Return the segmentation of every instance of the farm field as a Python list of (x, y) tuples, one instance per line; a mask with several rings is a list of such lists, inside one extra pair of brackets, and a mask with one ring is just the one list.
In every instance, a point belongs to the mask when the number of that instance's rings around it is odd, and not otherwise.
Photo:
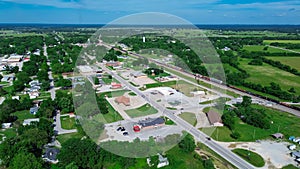
[(243, 49), (248, 51), (251, 52), (264, 52), (277, 53), (281, 53), (283, 52), (288, 53), (290, 52), (281, 49), (269, 47), (268, 46), (267, 50), (265, 50), (263, 49), (267, 46), (259, 45), (246, 45), (248, 46), (244, 46)]
[(290, 73), (271, 66), (272, 65), (265, 64), (265, 62), (262, 66), (258, 66), (248, 65), (248, 63), (252, 60), (243, 58), (239, 60), (240, 66), (250, 74), (250, 77), (245, 80), (247, 81), (264, 85), (264, 86), (268, 86), (271, 82), (274, 82), (280, 85), (281, 88), (285, 90), (289, 90), (293, 86), (296, 90), (297, 94), (300, 94), (300, 77)]
[(267, 57), (272, 60), (281, 62), (282, 63), (298, 70), (299, 72), (300, 70), (300, 57)]
[(277, 43), (275, 42), (282, 43), (300, 43), (300, 40), (264, 40), (263, 43), (266, 44)]

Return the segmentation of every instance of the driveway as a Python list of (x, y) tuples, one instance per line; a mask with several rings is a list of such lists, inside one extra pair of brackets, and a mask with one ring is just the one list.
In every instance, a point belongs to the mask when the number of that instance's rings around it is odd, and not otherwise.
[(67, 130), (61, 128), (61, 122), (60, 117), (61, 117), (60, 113), (57, 113), (56, 117), (56, 121), (55, 124), (56, 124), (54, 128), (54, 130), (58, 132), (58, 135), (62, 134), (66, 134), (73, 133), (77, 132), (77, 129)]

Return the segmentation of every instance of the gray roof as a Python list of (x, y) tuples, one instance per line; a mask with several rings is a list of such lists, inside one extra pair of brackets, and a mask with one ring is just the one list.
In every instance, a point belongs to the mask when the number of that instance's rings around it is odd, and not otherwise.
[(30, 112), (38, 112), (38, 109), (40, 108), (36, 107), (32, 107), (31, 109), (30, 107)]
[(44, 158), (46, 158), (50, 160), (55, 161), (57, 158), (56, 157), (59, 152), (60, 152), (59, 149), (53, 148), (46, 148), (46, 151), (44, 155)]
[(154, 119), (152, 118), (148, 118), (148, 119), (140, 121), (141, 122), (137, 123), (143, 127), (153, 126), (161, 124), (164, 124), (165, 122), (166, 121), (162, 118), (158, 118)]

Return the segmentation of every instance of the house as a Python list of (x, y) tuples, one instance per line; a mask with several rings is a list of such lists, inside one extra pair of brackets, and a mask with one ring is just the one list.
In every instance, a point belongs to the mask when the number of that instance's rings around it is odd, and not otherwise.
[(2, 79), (0, 80), (3, 82), (9, 82), (14, 80), (15, 78), (16, 77), (12, 74), (10, 75), (4, 75)]
[(30, 119), (25, 119), (23, 122), (23, 126), (31, 125), (32, 123), (39, 122), (39, 118), (34, 118)]
[(148, 76), (144, 73), (140, 71), (135, 71), (129, 74), (135, 78), (141, 78), (146, 77)]
[(46, 160), (44, 161), (52, 163), (54, 164), (58, 163), (57, 155), (60, 151), (58, 150), (60, 149), (47, 147), (44, 154), (42, 156), (43, 160)]
[(300, 152), (298, 151), (294, 151), (296, 152), (292, 152), (291, 155), (293, 158), (300, 158)]
[(114, 67), (112, 68), (117, 69), (121, 67), (121, 63), (119, 62), (108, 62), (107, 61), (106, 66), (110, 67)]
[(69, 118), (75, 118), (77, 116), (72, 112), (69, 113)]
[(165, 123), (165, 122), (164, 118), (158, 117), (160, 118), (148, 118), (144, 120), (139, 121), (138, 125), (135, 125), (140, 127), (140, 129), (147, 129), (154, 128), (159, 126), (163, 126)]
[(20, 98), (20, 96), (12, 96), (12, 100), (19, 100)]
[(31, 91), (33, 92), (29, 92), (29, 95), (30, 99), (34, 99), (38, 97), (40, 94), (38, 91)]
[(111, 83), (111, 88), (113, 89), (117, 89), (122, 87), (122, 84), (114, 82)]
[(277, 139), (281, 139), (285, 136), (281, 133), (274, 133), (276, 134), (272, 134), (271, 136)]
[(36, 114), (38, 111), (39, 107), (33, 107), (31, 108), (30, 109), (30, 114), (36, 115)]
[(119, 96), (121, 97), (117, 97), (115, 100), (116, 103), (125, 105), (126, 106), (130, 106), (130, 98), (123, 96)]
[(12, 123), (2, 123), (2, 129), (7, 129), (12, 127)]
[(158, 154), (159, 164), (158, 162), (157, 168), (159, 168), (169, 165), (169, 162), (166, 156), (165, 158), (160, 154)]
[(293, 139), (293, 142), (300, 142), (300, 137), (297, 137)]
[(220, 114), (214, 111), (208, 111), (210, 112), (206, 113), (207, 116), (209, 121), (212, 126), (223, 126), (222, 120)]
[(40, 84), (38, 80), (32, 80), (34, 81), (30, 81), (29, 84), (31, 87), (36, 86), (40, 86)]

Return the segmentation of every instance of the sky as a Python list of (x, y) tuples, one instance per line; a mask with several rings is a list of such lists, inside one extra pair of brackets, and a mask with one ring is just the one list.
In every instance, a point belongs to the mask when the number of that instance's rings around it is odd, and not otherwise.
[(256, 0), (0, 0), (0, 23), (38, 23), (61, 24), (106, 24), (111, 22), (118, 18), (133, 14), (147, 12), (157, 12), (166, 13), (180, 17), (194, 24), (300, 24), (300, 0), (266, 0), (262, 1)]

